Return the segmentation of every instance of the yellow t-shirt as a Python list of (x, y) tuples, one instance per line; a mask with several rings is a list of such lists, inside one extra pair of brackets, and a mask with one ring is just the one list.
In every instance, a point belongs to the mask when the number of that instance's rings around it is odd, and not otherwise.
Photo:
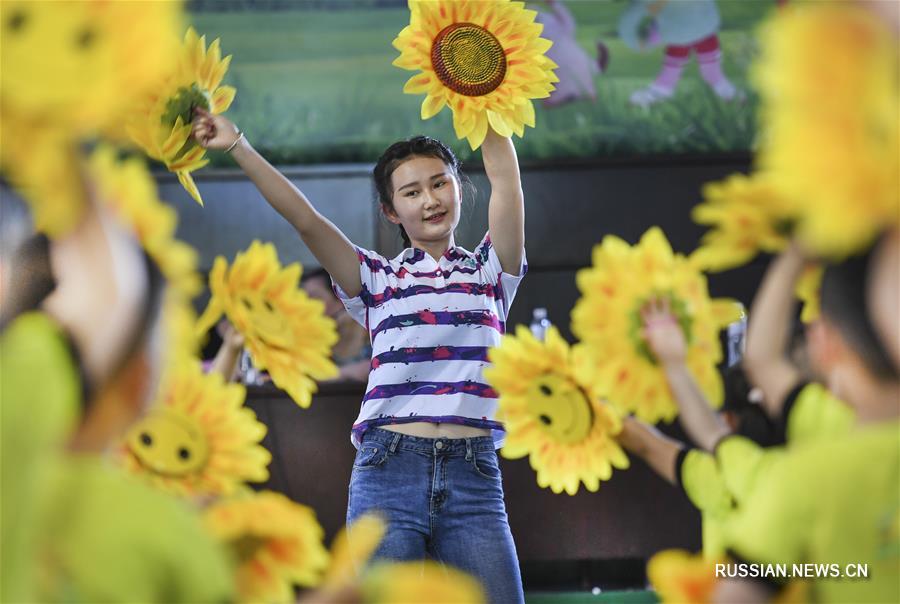
[(900, 602), (900, 421), (894, 420), (857, 430), (838, 440), (819, 442), (790, 450), (772, 464), (763, 488), (755, 488), (730, 523), (728, 541), (731, 550), (745, 561), (792, 565), (801, 563), (836, 564), (839, 572), (846, 573), (849, 565), (867, 564), (868, 579), (820, 577), (812, 585), (814, 599), (825, 602)]
[(176, 603), (221, 603), (234, 600), (234, 574), (228, 554), (203, 528), (198, 514), (184, 502), (146, 485), (96, 456), (74, 456), (60, 462), (45, 501), (46, 505), (42, 512), (42, 559), (40, 590), (40, 601)]
[[(714, 455), (693, 448), (680, 458), (680, 466), (677, 470), (682, 487), (690, 500), (702, 512), (703, 552), (707, 558), (721, 557), (725, 552), (726, 525), (734, 511), (752, 492), (758, 481), (764, 480), (771, 465), (785, 450), (781, 447), (764, 448), (747, 438), (736, 434), (721, 440)], [(793, 446), (846, 435), (854, 425), (855, 415), (851, 408), (834, 397), (820, 383), (801, 384), (789, 394), (783, 406), (783, 420), (788, 445)]]
[(39, 312), (29, 312), (20, 316), (10, 323), (0, 337), (0, 476), (3, 480), (0, 489), (0, 602), (34, 602), (35, 536), (39, 524), (36, 504), (49, 472), (49, 465), (73, 427), (80, 412), (82, 393), (82, 380), (65, 334), (50, 318)]
[(842, 436), (848, 434), (855, 424), (856, 418), (853, 409), (832, 395), (823, 385), (814, 382), (795, 389), (796, 396), (790, 394), (783, 408), (786, 439), (789, 445), (803, 444)]
[(702, 450), (692, 449), (684, 454), (680, 462), (679, 477), (681, 486), (690, 500), (701, 513), (703, 554), (707, 558), (711, 559), (719, 557), (725, 553), (725, 543), (724, 524), (734, 508), (733, 498), (726, 485), (719, 467), (714, 456)]

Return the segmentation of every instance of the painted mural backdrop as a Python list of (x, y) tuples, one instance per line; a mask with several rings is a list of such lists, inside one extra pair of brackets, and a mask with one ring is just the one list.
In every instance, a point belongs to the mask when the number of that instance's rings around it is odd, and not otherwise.
[[(558, 90), (537, 107), (537, 127), (516, 143), (522, 161), (668, 153), (707, 153), (749, 150), (753, 146), (756, 97), (747, 82), (747, 69), (756, 54), (755, 27), (781, 0), (559, 0), (531, 3), (545, 27), (543, 36), (555, 41), (549, 55), (560, 65)], [(394, 140), (422, 132), (448, 141), (465, 160), (471, 153), (467, 145), (454, 138), (449, 111), (425, 123), (419, 119), (420, 98), (401, 93), (409, 73), (390, 65), (398, 54), (390, 42), (408, 22), (408, 11), (403, 0), (312, 0), (293, 2), (282, 0), (204, 0), (191, 3), (194, 26), (210, 40), (221, 36), (223, 53), (235, 55), (226, 80), (240, 90), (228, 115), (243, 128), (254, 145), (276, 163), (371, 162)]]

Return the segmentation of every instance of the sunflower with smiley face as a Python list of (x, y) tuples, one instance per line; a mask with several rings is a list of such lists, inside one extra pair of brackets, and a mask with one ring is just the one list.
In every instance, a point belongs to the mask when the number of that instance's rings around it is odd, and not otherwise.
[(232, 494), (245, 482), (261, 482), (268, 479), (268, 466), (272, 456), (260, 443), (266, 432), (266, 427), (257, 420), (253, 411), (244, 406), (245, 390), (242, 385), (225, 383), (223, 377), (217, 373), (203, 374), (197, 362), (182, 364), (168, 373), (159, 398), (147, 415), (130, 429), (120, 450), (125, 468), (165, 491), (181, 496), (219, 496)]
[(421, 119), (430, 119), (448, 105), (453, 113), (453, 125), (458, 137), (468, 140), (473, 150), (482, 144), (489, 126), (502, 136), (523, 135), (525, 126), (535, 127), (535, 115), (532, 99), (548, 97), (558, 79), (552, 71), (558, 66), (545, 55), (553, 42), (539, 37), (543, 26), (535, 22), (536, 12), (524, 9), (524, 3), (504, 0), (409, 0), (410, 24), (401, 31), (392, 44), (402, 53), (393, 63), (397, 67), (420, 72), (410, 78), (402, 90), (409, 94), (427, 94), (421, 109)]
[(572, 312), (572, 329), (586, 347), (595, 372), (593, 380), (601, 395), (625, 412), (632, 412), (645, 422), (672, 421), (678, 412), (663, 371), (642, 335), (643, 324), (641, 311), (651, 299), (665, 299), (685, 335), (688, 345), (687, 366), (708, 401), (717, 408), (723, 401), (723, 386), (716, 365), (723, 358), (718, 336), (719, 330), (740, 318), (741, 306), (729, 299), (710, 300), (705, 276), (683, 255), (675, 254), (661, 229), (653, 227), (644, 234), (637, 245), (631, 246), (616, 236), (607, 236), (593, 251), (593, 267), (578, 272), (577, 284), (582, 295)]
[(302, 269), (298, 262), (282, 269), (273, 244), (254, 241), (246, 251), (238, 253), (230, 268), (223, 257), (216, 257), (209, 279), (212, 298), (198, 322), (198, 330), (204, 332), (213, 326), (224, 313), (244, 338), (254, 364), (259, 369), (268, 371), (274, 383), (302, 407), (309, 407), (312, 393), (317, 389), (315, 381), (337, 377), (338, 370), (329, 355), (338, 338), (334, 321), (325, 316), (323, 302), (308, 297), (299, 286)]
[(525, 326), (518, 326), (515, 336), (506, 334), (500, 346), (490, 351), (491, 367), (485, 370), (485, 377), (499, 393), (499, 413), (505, 423), (507, 434), (501, 454), (509, 460), (530, 456), (530, 465), (537, 471), (537, 484), (556, 493), (576, 494), (581, 482), (590, 491), (597, 491), (601, 480), (609, 480), (613, 468), (625, 469), (630, 463), (614, 437), (621, 431), (621, 419), (615, 410), (601, 400), (591, 385), (590, 366), (579, 345), (571, 349), (555, 328), (549, 328), (544, 342), (538, 341)]
[(0, 56), (0, 170), (30, 205), (36, 230), (53, 237), (65, 234), (79, 222), (85, 202), (79, 143), (100, 136), (125, 139), (121, 125), (137, 100), (160, 84), (170, 70), (168, 66), (177, 51), (177, 31), (181, 28), (182, 2), (106, 2), (71, 0), (64, 2), (38, 2), (22, 0), (0, 1), (0, 32), (3, 50)]

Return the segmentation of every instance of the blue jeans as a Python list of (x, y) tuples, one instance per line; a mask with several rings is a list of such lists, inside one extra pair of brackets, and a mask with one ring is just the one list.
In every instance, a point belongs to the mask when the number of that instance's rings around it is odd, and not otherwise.
[(499, 604), (523, 603), (524, 598), (516, 551), (508, 523), (497, 457), (491, 437), (451, 439), (435, 439), (415, 437), (375, 428), (367, 430), (358, 451), (351, 476), (347, 519), (349, 523), (368, 511), (379, 511), (390, 522), (387, 533), (374, 558), (401, 561), (420, 560), (429, 557), (467, 572), (481, 581), (491, 602)]

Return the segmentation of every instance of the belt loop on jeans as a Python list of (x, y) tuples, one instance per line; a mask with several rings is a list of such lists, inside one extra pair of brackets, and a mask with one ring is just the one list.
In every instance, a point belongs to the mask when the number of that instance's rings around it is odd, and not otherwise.
[(393, 438), (389, 447), (389, 451), (391, 454), (395, 453), (400, 440), (402, 435), (401, 433), (395, 433)]
[(465, 438), (466, 450), (466, 454), (465, 461), (471, 461), (473, 454), (472, 447), (471, 438)]

